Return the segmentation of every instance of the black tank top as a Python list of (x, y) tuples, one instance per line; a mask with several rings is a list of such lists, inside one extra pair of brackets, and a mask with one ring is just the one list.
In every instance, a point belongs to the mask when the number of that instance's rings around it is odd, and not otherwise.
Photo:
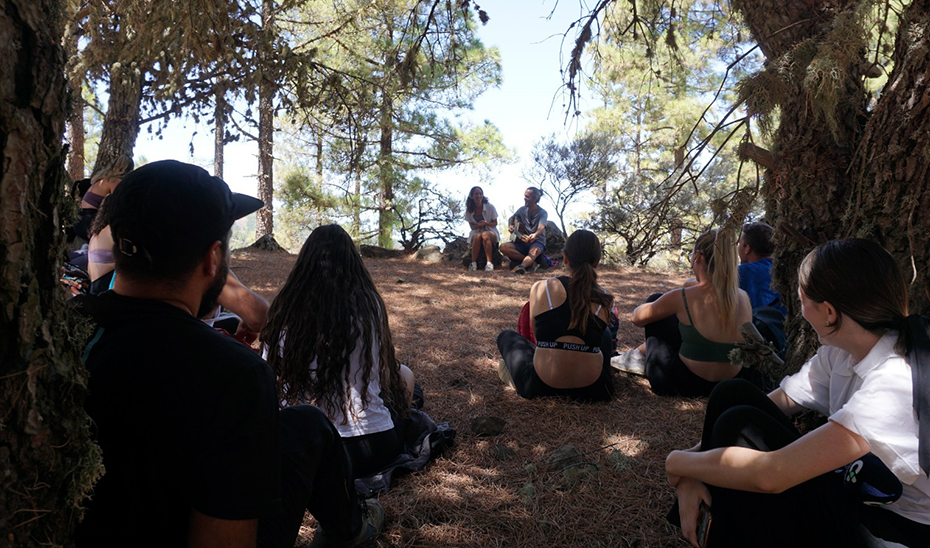
[[(535, 336), (538, 341), (553, 342), (560, 337), (572, 336), (581, 338), (585, 344), (594, 347), (599, 347), (602, 342), (602, 338), (606, 323), (600, 318), (592, 313), (588, 319), (586, 331), (582, 333), (577, 329), (569, 329), (571, 318), (571, 312), (567, 296), (565, 302), (559, 306), (535, 315)], [(568, 286), (570, 278), (566, 276), (556, 278), (563, 285), (568, 295)], [(546, 288), (548, 298), (548, 280)]]

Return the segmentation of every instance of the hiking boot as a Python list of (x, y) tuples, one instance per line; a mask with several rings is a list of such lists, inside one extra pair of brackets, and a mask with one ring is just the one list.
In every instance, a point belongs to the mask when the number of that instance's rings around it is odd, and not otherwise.
[(318, 528), (310, 545), (311, 548), (350, 548), (358, 546), (368, 541), (373, 539), (379, 535), (383, 527), (385, 519), (385, 513), (381, 503), (374, 499), (368, 499), (364, 501), (362, 512), (362, 519), (361, 528), (357, 536), (351, 540), (339, 540), (331, 538), (320, 528)]
[(637, 347), (628, 351), (619, 353), (618, 355), (611, 358), (610, 363), (611, 367), (619, 371), (641, 376), (645, 376), (645, 355), (640, 352)]
[(484, 269), (486, 272), (490, 272), (494, 270), (494, 266), (492, 262), (487, 262), (487, 263)]
[(512, 271), (513, 273), (518, 275), (522, 275), (526, 274), (526, 269), (521, 265), (516, 266)]
[(469, 265), (468, 270), (471, 271), (476, 271), (477, 269), (477, 263), (475, 262), (471, 262)]

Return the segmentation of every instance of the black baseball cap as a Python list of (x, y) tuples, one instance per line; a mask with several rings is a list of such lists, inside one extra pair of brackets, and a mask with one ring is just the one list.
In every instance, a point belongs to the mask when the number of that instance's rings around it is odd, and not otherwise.
[(224, 241), (234, 221), (259, 209), (264, 203), (256, 198), (232, 192), (222, 179), (212, 176), (201, 167), (172, 160), (165, 160), (147, 164), (127, 174), (108, 199), (109, 223), (115, 244), (114, 252), (131, 256), (141, 253), (154, 265), (161, 258), (205, 252), (214, 241)]

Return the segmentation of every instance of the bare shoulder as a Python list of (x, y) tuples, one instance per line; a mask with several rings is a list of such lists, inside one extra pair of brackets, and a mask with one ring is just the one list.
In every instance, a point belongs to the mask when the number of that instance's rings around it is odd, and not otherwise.
[(752, 321), (752, 308), (751, 301), (747, 293), (743, 289), (738, 289), (739, 311), (739, 320), (741, 324)]

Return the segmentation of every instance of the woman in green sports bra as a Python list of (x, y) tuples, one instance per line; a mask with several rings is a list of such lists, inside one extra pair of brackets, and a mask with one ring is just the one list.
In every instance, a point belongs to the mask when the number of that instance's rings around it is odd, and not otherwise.
[(646, 328), (645, 372), (654, 393), (661, 395), (701, 396), (708, 395), (717, 382), (742, 375), (740, 366), (729, 363), (728, 353), (741, 338), (739, 326), (751, 320), (751, 305), (747, 294), (738, 287), (738, 260), (735, 235), (731, 230), (713, 229), (703, 234), (697, 239), (691, 258), (691, 266), (696, 281), (662, 295), (656, 294), (634, 310), (632, 320), (635, 325)]

